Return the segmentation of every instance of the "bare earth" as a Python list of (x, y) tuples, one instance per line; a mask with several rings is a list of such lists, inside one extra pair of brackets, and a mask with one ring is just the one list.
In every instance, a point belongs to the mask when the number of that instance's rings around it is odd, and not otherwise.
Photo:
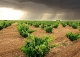
[[(43, 37), (41, 36), (45, 35), (49, 36), (47, 35), (52, 35), (52, 38), (55, 39), (52, 43), (51, 41), (51, 44), (57, 43), (61, 45), (57, 47), (50, 50), (50, 52), (44, 57), (80, 57), (80, 40), (79, 40), (72, 42), (68, 39), (67, 38), (66, 36), (65, 36), (68, 31), (71, 31), (75, 33), (80, 33), (78, 29), (74, 29), (68, 26), (64, 27), (61, 26), (63, 25), (59, 25), (59, 26), (60, 27), (56, 28), (53, 29), (53, 33), (50, 34), (45, 32), (45, 31), (40, 28), (36, 28), (32, 26), (30, 26), (30, 29), (37, 30), (31, 34), (39, 37)], [(10, 26), (6, 28), (4, 28), (4, 29), (0, 31), (0, 57), (25, 57), (23, 53), (24, 52), (21, 52), (19, 48), (23, 45), (24, 45), (24, 38), (20, 36), (17, 30), (17, 23), (15, 23)]]
[[(24, 39), (19, 34), (16, 27), (18, 27), (16, 26), (16, 23), (13, 24), (10, 26), (9, 27), (5, 28), (4, 29), (0, 31), (0, 57), (15, 57), (20, 55), (21, 56), (20, 54), (22, 54), (22, 52), (20, 52), (19, 48), (22, 46), (23, 43), (24, 43)], [(19, 54), (19, 55), (18, 54)]]

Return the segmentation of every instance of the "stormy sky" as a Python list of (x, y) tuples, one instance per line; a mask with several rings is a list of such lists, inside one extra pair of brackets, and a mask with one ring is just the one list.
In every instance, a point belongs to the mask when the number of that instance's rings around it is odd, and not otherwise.
[(20, 10), (24, 12), (24, 14), (22, 18), (23, 21), (24, 19), (27, 20), (58, 20), (56, 19), (61, 20), (80, 20), (80, 0), (0, 0), (0, 7), (13, 8), (15, 10)]

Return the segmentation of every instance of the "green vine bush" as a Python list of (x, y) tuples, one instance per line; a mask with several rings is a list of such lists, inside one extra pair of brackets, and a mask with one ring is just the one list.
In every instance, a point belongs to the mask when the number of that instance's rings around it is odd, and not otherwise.
[(3, 30), (1, 29), (8, 27), (9, 26), (14, 22), (10, 21), (0, 21), (0, 30)]
[(48, 33), (52, 33), (53, 28), (48, 26), (45, 28), (46, 33), (47, 32)]
[(33, 26), (35, 27), (39, 27), (39, 23), (34, 23)]
[(22, 50), (20, 51), (24, 51), (23, 52), (26, 56), (27, 57), (43, 57), (49, 52), (51, 48), (53, 48), (57, 46), (56, 44), (52, 45), (50, 45), (50, 43), (52, 40), (53, 39), (49, 36), (47, 36), (49, 37), (45, 36), (41, 38), (39, 38), (35, 36), (29, 36), (25, 43), (25, 45), (20, 48)]
[(61, 23), (63, 27), (66, 27), (67, 25), (67, 23), (63, 22)]
[(80, 34), (76, 34), (71, 32), (68, 32), (66, 35), (68, 39), (70, 39), (72, 41), (76, 40), (80, 38)]
[(59, 22), (58, 24), (57, 22), (53, 24), (53, 28), (57, 28), (59, 24)]
[(29, 26), (22, 23), (18, 23), (18, 31), (20, 35), (24, 37), (29, 37), (27, 36), (33, 32), (35, 31), (33, 30), (29, 30)]

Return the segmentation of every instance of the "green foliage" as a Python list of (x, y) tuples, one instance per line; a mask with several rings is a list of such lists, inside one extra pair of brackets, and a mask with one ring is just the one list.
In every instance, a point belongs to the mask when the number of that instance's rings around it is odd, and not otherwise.
[(29, 30), (28, 28), (27, 32), (31, 34), (32, 33), (36, 30)]
[(32, 23), (30, 22), (28, 22), (28, 25), (32, 26)]
[(72, 22), (68, 22), (67, 25), (71, 26), (72, 24)]
[(59, 24), (60, 23), (55, 23), (54, 25), (53, 23), (53, 28), (57, 28)]
[(0, 30), (4, 29), (3, 28), (2, 24), (1, 26), (0, 24)]
[(69, 32), (65, 35), (72, 41), (76, 40), (80, 38), (80, 34), (76, 34), (71, 32)]
[(76, 29), (77, 28), (77, 24), (76, 23), (72, 23), (71, 27), (72, 25), (72, 28)]
[(45, 28), (46, 33), (47, 32), (48, 33), (52, 33), (53, 28), (48, 26)]
[(9, 26), (14, 22), (10, 21), (0, 21), (0, 30), (3, 30), (1, 29), (8, 27)]
[(28, 32), (27, 31), (29, 28), (30, 27), (23, 24), (19, 24), (18, 26), (18, 30), (21, 36), (26, 37), (28, 37)]
[(61, 23), (64, 28), (67, 24), (68, 23), (63, 22)]
[(80, 25), (79, 22), (75, 22), (77, 21), (73, 22), (72, 21), (67, 23), (67, 24), (73, 28), (75, 29)]
[(26, 56), (27, 57), (43, 57), (49, 52), (50, 48), (53, 48), (57, 46), (55, 45), (49, 45), (52, 40), (49, 35), (47, 38), (46, 36), (42, 38), (39, 38), (35, 36), (29, 36), (29, 38), (27, 39), (30, 39), (26, 41), (24, 46), (21, 47), (21, 51), (23, 51)]
[(4, 28), (5, 28), (11, 25), (13, 23), (9, 22), (4, 22)]
[(4, 22), (0, 22), (0, 29), (1, 31), (4, 27)]
[(79, 32), (80, 30), (80, 26), (78, 26)]
[(33, 30), (29, 30), (29, 26), (22, 23), (18, 23), (18, 31), (20, 35), (24, 37), (29, 37), (27, 36), (33, 32), (35, 31)]
[(47, 25), (41, 24), (41, 28), (44, 29), (46, 26)]
[(38, 27), (39, 27), (39, 23), (34, 23), (33, 26)]
[(51, 26), (51, 24), (47, 24), (47, 26)]

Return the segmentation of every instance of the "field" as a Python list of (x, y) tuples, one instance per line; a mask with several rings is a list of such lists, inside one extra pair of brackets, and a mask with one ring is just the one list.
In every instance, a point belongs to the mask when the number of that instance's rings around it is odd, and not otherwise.
[[(25, 52), (24, 51), (28, 48), (24, 49), (22, 48), (21, 50), (21, 47), (25, 45), (26, 42), (24, 41), (30, 40), (32, 40), (28, 38), (31, 38), (30, 35), (35, 36), (38, 38), (44, 38), (43, 36), (49, 37), (49, 41), (51, 39), (53, 40), (49, 43), (48, 43), (46, 39), (46, 43), (47, 43), (47, 45), (46, 45), (44, 44), (46, 47), (45, 49), (44, 46), (43, 47), (43, 49), (40, 49), (43, 53), (41, 53), (37, 54), (39, 55), (41, 54), (41, 55), (45, 54), (44, 56), (40, 56), (43, 57), (80, 57), (80, 22), (78, 21), (0, 21), (0, 57), (26, 57), (26, 54), (25, 53), (27, 53), (28, 54), (27, 52)], [(46, 50), (48, 44), (50, 45), (53, 45), (54, 43), (55, 46), (49, 49), (51, 50), (47, 51), (49, 52), (46, 51), (43, 52), (43, 50), (44, 49)], [(32, 51), (32, 49), (28, 50), (32, 52), (29, 53), (29, 55), (30, 53), (34, 53), (34, 55), (36, 54), (33, 52)], [(33, 56), (31, 57), (40, 57), (36, 55), (36, 56), (31, 55)], [(39, 40), (41, 39), (37, 39), (38, 40), (34, 43), (38, 42), (39, 42)], [(43, 44), (41, 44), (41, 42), (37, 44), (39, 44), (39, 45), (43, 45)], [(31, 45), (27, 47), (32, 47)], [(32, 45), (34, 44), (32, 41)], [(39, 48), (41, 46), (37, 47)], [(48, 53), (44, 53), (45, 52), (46, 52)], [(37, 46), (39, 46), (37, 45), (35, 45)]]

